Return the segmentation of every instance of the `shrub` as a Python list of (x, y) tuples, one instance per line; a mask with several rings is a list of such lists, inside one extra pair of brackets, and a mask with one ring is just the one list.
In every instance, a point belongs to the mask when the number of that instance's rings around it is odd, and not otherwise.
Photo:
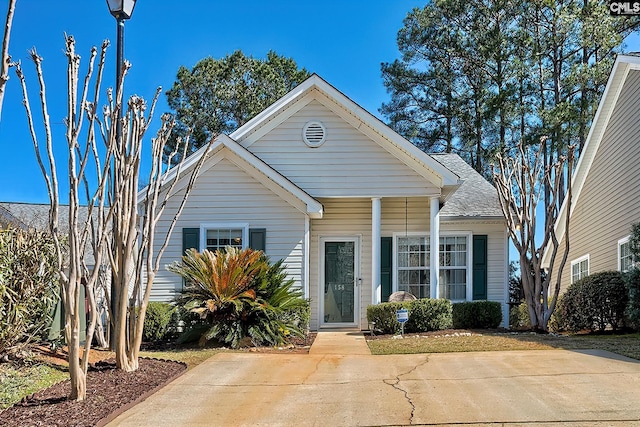
[(640, 330), (640, 269), (634, 267), (632, 270), (625, 274), (625, 281), (628, 287), (629, 299), (626, 314), (633, 327)]
[(563, 295), (556, 309), (561, 320), (560, 329), (574, 332), (584, 329), (591, 329), (593, 325), (593, 319), (589, 312), (583, 309), (586, 303), (585, 300), (584, 283), (582, 279), (569, 286)]
[(454, 303), (452, 315), (454, 328), (497, 328), (500, 324), (502, 320), (501, 303), (493, 301), (475, 301), (471, 302)]
[(46, 233), (14, 229), (0, 230), (0, 354), (10, 351), (13, 347), (32, 340), (45, 338), (51, 325), (53, 309), (58, 301), (57, 260), (52, 238)]
[(375, 322), (375, 329), (380, 331), (385, 334), (392, 334), (399, 333), (401, 329), (400, 323), (396, 320), (396, 311), (403, 308), (408, 309), (409, 305), (408, 301), (403, 302), (387, 302), (375, 305), (369, 305), (367, 308), (367, 319), (370, 324)]
[(182, 263), (169, 266), (169, 270), (179, 274), (185, 279), (187, 284), (181, 295), (176, 300), (177, 304), (186, 310), (199, 315), (204, 322), (193, 322), (184, 333), (188, 335), (198, 334), (202, 345), (209, 340), (214, 339), (237, 348), (248, 337), (254, 345), (270, 344), (277, 345), (285, 343), (290, 336), (303, 336), (308, 329), (310, 314), (309, 302), (302, 298), (302, 292), (294, 287), (294, 281), (288, 278), (282, 260), (270, 266), (269, 259), (260, 252), (247, 249), (242, 251), (228, 246), (225, 251), (211, 252), (206, 250), (201, 253), (190, 249), (182, 259)]
[(169, 328), (174, 314), (175, 308), (172, 304), (161, 302), (150, 302), (147, 307), (146, 315), (144, 320), (143, 339), (147, 341), (154, 342), (165, 340), (167, 337), (169, 332)]
[(548, 331), (560, 332), (565, 331), (564, 326), (566, 322), (565, 321), (563, 316), (563, 312), (561, 308), (563, 303), (563, 296), (559, 295), (555, 308), (549, 320), (548, 325)]
[(412, 332), (423, 332), (435, 330), (442, 330), (452, 327), (452, 305), (450, 301), (445, 299), (426, 299), (426, 298), (409, 302), (409, 319), (405, 327), (406, 330)]
[(590, 275), (570, 285), (563, 296), (560, 306), (560, 316), (564, 324), (564, 328), (573, 332), (585, 329), (604, 331), (608, 325), (615, 331), (624, 325), (624, 316), (629, 296), (623, 275), (617, 271), (607, 271)]
[(510, 328), (517, 329), (531, 329), (531, 323), (527, 303), (525, 302), (519, 304), (510, 306), (509, 315), (509, 324)]
[(368, 322), (375, 322), (375, 329), (381, 331), (386, 334), (392, 334), (400, 332), (401, 326), (396, 317), (396, 311), (403, 308), (407, 309), (409, 313), (409, 319), (405, 326), (405, 332), (424, 332), (432, 330), (439, 330), (451, 327), (451, 301), (442, 299), (430, 299), (426, 298), (412, 301), (398, 302), (390, 302), (367, 306), (367, 316)]

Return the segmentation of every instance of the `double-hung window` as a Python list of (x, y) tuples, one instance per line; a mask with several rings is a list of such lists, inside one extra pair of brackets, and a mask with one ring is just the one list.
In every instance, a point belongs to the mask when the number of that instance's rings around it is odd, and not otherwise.
[(421, 236), (405, 236), (397, 238), (397, 282), (399, 291), (407, 291), (419, 298), (430, 298), (430, 241), (429, 237)]
[[(400, 236), (396, 237), (397, 282), (397, 290), (409, 292), (419, 298), (429, 298), (431, 294), (430, 283), (430, 236)], [(469, 235), (448, 235), (439, 237), (439, 284), (438, 291), (439, 297), (454, 300), (467, 300), (467, 290), (469, 261)]]
[(242, 250), (248, 246), (248, 224), (219, 223), (221, 224), (201, 224), (201, 243), (200, 247), (210, 251), (223, 250), (227, 247), (234, 247)]
[(633, 260), (630, 248), (630, 236), (628, 236), (618, 241), (618, 268), (620, 272), (626, 272), (630, 270), (633, 266)]
[(589, 275), (589, 254), (579, 258), (571, 262), (571, 282), (572, 284), (585, 277)]
[(440, 298), (444, 298), (452, 300), (465, 300), (467, 297), (467, 253), (467, 236), (440, 236), (439, 253), (440, 261), (439, 294)]

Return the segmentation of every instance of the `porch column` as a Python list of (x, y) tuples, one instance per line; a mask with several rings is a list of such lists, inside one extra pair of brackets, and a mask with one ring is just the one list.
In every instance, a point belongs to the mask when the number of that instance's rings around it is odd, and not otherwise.
[(372, 266), (372, 304), (379, 304), (381, 301), (381, 255), (380, 251), (381, 237), (381, 198), (372, 198), (372, 242), (371, 246)]
[(439, 279), (439, 225), (439, 197), (431, 197), (430, 200), (430, 277), (430, 296), (435, 299), (439, 297), (438, 287)]
[(303, 263), (304, 273), (304, 281), (303, 286), (304, 298), (311, 299), (310, 292), (310, 228), (310, 220), (309, 215), (305, 215), (304, 249)]

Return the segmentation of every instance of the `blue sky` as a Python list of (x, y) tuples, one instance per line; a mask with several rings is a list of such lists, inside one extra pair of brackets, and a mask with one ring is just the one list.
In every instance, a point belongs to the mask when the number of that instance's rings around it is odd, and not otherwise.
[[(136, 94), (150, 100), (159, 85), (166, 91), (173, 84), (179, 65), (190, 67), (206, 56), (219, 58), (240, 48), (245, 54), (263, 58), (269, 50), (295, 59), (300, 66), (317, 73), (375, 115), (382, 102), (388, 99), (380, 74), (380, 63), (394, 60), (398, 55), (395, 39), (403, 19), (412, 8), (423, 5), (424, 1), (408, 0), (333, 0), (317, 2), (294, 0), (197, 1), (138, 0), (132, 17), (125, 25), (125, 58), (133, 64), (124, 87), (127, 94)], [(116, 24), (104, 0), (80, 1), (18, 0), (10, 43), (10, 52), (14, 60), (20, 60), (27, 76), (32, 109), (36, 109), (38, 92), (36, 76), (27, 51), (34, 46), (42, 57), (55, 145), (64, 149), (65, 141), (63, 120), (66, 114), (66, 60), (63, 54), (65, 32), (75, 37), (77, 50), (86, 64), (91, 46), (99, 46), (104, 39), (111, 40), (105, 77), (105, 88), (114, 82)], [(45, 185), (37, 165), (24, 111), (20, 86), (15, 73), (11, 71), (4, 102), (0, 127), (0, 201), (35, 202), (48, 203)], [(170, 111), (162, 94), (157, 112)], [(150, 126), (150, 133), (154, 133), (160, 122), (156, 114), (156, 122)], [(6, 10), (7, 0), (0, 0), (3, 15)]]
[[(139, 0), (131, 20), (126, 22), (125, 37), (125, 58), (133, 64), (126, 81), (125, 94), (136, 94), (150, 100), (159, 85), (166, 91), (173, 83), (179, 65), (191, 67), (202, 58), (209, 56), (219, 58), (238, 49), (256, 57), (265, 57), (269, 49), (295, 59), (300, 66), (317, 73), (371, 113), (379, 117), (378, 108), (389, 99), (381, 80), (380, 63), (394, 60), (398, 55), (395, 39), (403, 19), (412, 8), (424, 6), (425, 0), (336, 0), (308, 1), (292, 0), (196, 1)], [(44, 59), (43, 65), (48, 94), (54, 144), (59, 149), (65, 149), (63, 120), (66, 114), (66, 60), (63, 53), (65, 32), (75, 37), (77, 51), (83, 58), (84, 71), (91, 46), (99, 46), (105, 38), (112, 41), (108, 56), (104, 88), (113, 85), (115, 70), (115, 19), (110, 15), (105, 0), (18, 0), (9, 50), (15, 60), (22, 61), (30, 91), (32, 109), (36, 109), (38, 92), (36, 77), (27, 51), (34, 46)], [(24, 111), (20, 86), (15, 73), (11, 71), (4, 101), (0, 129), (0, 201), (48, 203), (45, 185), (36, 161)], [(157, 113), (169, 111), (163, 93)], [(4, 18), (8, 0), (0, 0), (0, 9)], [(159, 121), (157, 116), (150, 128), (151, 135), (158, 128)], [(640, 50), (640, 43), (629, 44), (628, 50)], [(65, 191), (61, 190), (61, 196), (66, 199)]]

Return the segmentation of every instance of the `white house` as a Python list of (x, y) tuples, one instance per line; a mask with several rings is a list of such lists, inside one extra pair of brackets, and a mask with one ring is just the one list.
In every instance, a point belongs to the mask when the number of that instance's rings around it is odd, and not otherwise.
[[(448, 298), (454, 301), (485, 299), (501, 302), (507, 320), (507, 295), (508, 255), (507, 234), (495, 189), (459, 157), (452, 154), (426, 155), (317, 75), (313, 75), (263, 112), (231, 134), (218, 137), (209, 153), (163, 258), (165, 264), (179, 260), (185, 248), (214, 249), (230, 245), (264, 250), (272, 260), (284, 259), (288, 272), (312, 303), (311, 329), (331, 327), (351, 327), (367, 329), (366, 306), (385, 301), (394, 290), (407, 290), (419, 297)], [(182, 279), (167, 271), (160, 271), (153, 286), (152, 300), (171, 300), (182, 288)], [(179, 202), (176, 196), (156, 231), (164, 234)], [(192, 167), (204, 153), (202, 149), (186, 161)]]

